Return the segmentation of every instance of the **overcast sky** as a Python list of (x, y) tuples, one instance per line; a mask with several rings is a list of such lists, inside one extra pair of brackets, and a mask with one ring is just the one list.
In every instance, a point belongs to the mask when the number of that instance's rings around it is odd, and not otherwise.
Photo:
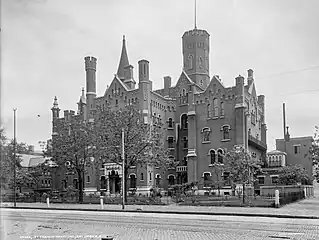
[[(13, 108), (17, 108), (17, 140), (33, 144), (39, 150), (38, 141), (50, 139), (51, 131), (51, 111), (54, 95), (58, 97), (61, 113), (66, 109), (76, 109), (81, 90), (85, 85), (84, 56), (92, 55), (98, 58), (97, 93), (101, 97), (117, 70), (121, 50), (122, 34), (126, 36), (129, 61), (134, 67), (134, 76), (137, 81), (137, 62), (143, 58), (150, 61), (150, 75), (154, 89), (163, 88), (163, 76), (170, 75), (174, 85), (182, 70), (181, 37), (185, 31), (194, 29), (194, 0), (32, 0), (2, 0), (1, 53), (1, 121), (9, 137), (13, 137)], [(197, 0), (197, 27), (208, 31), (210, 35), (210, 76), (219, 75), (225, 86), (235, 85), (234, 78), (240, 74), (246, 77), (249, 67), (254, 70), (257, 93), (266, 95), (266, 121), (268, 128), (268, 150), (275, 149), (275, 139), (283, 137), (282, 122), (282, 102), (286, 103), (287, 120), (292, 137), (314, 135), (314, 126), (319, 124), (319, 0), (262, 0)]]

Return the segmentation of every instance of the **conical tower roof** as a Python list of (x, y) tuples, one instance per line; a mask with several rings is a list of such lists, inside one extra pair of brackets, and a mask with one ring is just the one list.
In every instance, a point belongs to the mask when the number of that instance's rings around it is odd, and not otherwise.
[(125, 36), (123, 36), (122, 50), (119, 64), (117, 72), (117, 76), (121, 79), (124, 79), (124, 67), (128, 66), (129, 64), (129, 63), (126, 47), (125, 40)]

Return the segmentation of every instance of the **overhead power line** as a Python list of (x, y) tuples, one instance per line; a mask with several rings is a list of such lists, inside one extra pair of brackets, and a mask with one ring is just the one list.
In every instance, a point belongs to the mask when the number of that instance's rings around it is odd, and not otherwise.
[(258, 79), (268, 78), (271, 77), (284, 75), (294, 73), (306, 71), (319, 68), (319, 65), (315, 66), (307, 68), (296, 70), (288, 71), (280, 73), (274, 74), (273, 74), (266, 76), (258, 77)]

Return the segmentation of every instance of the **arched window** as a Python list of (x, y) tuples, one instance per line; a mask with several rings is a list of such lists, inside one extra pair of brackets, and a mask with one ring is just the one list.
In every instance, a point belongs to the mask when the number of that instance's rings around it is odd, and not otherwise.
[(208, 104), (207, 107), (207, 117), (210, 118), (212, 117), (211, 106), (211, 104)]
[(188, 119), (187, 114), (183, 114), (181, 118), (182, 128), (183, 129), (187, 129), (188, 127)]
[(202, 68), (203, 66), (203, 61), (202, 57), (199, 57), (199, 68)]
[(87, 176), (87, 183), (90, 183), (90, 176)]
[(160, 184), (161, 176), (158, 174), (156, 174), (155, 183), (156, 187), (160, 188), (161, 187)]
[(216, 160), (216, 154), (215, 150), (211, 149), (213, 150), (210, 150), (210, 164), (214, 164)]
[(210, 140), (210, 132), (211, 132), (210, 128), (206, 127), (205, 128), (204, 127), (202, 131), (203, 135), (203, 142), (209, 142)]
[(140, 175), (140, 180), (143, 181), (144, 181), (144, 176), (142, 172)]
[(130, 188), (136, 188), (136, 175), (135, 174), (131, 174), (130, 177)]
[(211, 174), (207, 172), (205, 172), (203, 178), (204, 176), (204, 181), (206, 181), (210, 180)]
[(222, 149), (218, 149), (217, 154), (218, 152), (218, 162), (219, 164), (223, 164), (224, 163), (223, 160), (224, 156), (223, 155), (223, 150)]
[(149, 179), (151, 182), (152, 178), (152, 173), (150, 171), (149, 175)]
[(172, 118), (169, 118), (168, 121), (168, 128), (173, 128), (173, 122)]
[(169, 175), (168, 178), (168, 185), (174, 185), (175, 183), (175, 176), (173, 175)]
[(230, 131), (229, 133), (230, 127), (227, 125), (222, 127), (223, 135), (223, 140), (227, 140), (230, 139)]
[(186, 90), (184, 88), (182, 91), (182, 95), (185, 96), (186, 96)]
[(224, 108), (224, 102), (221, 102), (220, 107), (220, 115), (223, 116), (224, 116), (225, 113)]
[(213, 116), (216, 117), (218, 116), (218, 102), (217, 98), (214, 98), (213, 103)]
[(192, 69), (193, 67), (193, 55), (189, 55), (188, 58), (188, 65), (189, 69)]

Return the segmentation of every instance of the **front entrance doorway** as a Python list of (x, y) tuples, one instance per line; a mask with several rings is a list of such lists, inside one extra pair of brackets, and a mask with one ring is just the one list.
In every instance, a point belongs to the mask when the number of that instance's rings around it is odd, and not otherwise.
[(110, 192), (111, 194), (120, 193), (121, 187), (121, 178), (119, 176), (117, 171), (112, 170), (109, 174), (109, 182)]

